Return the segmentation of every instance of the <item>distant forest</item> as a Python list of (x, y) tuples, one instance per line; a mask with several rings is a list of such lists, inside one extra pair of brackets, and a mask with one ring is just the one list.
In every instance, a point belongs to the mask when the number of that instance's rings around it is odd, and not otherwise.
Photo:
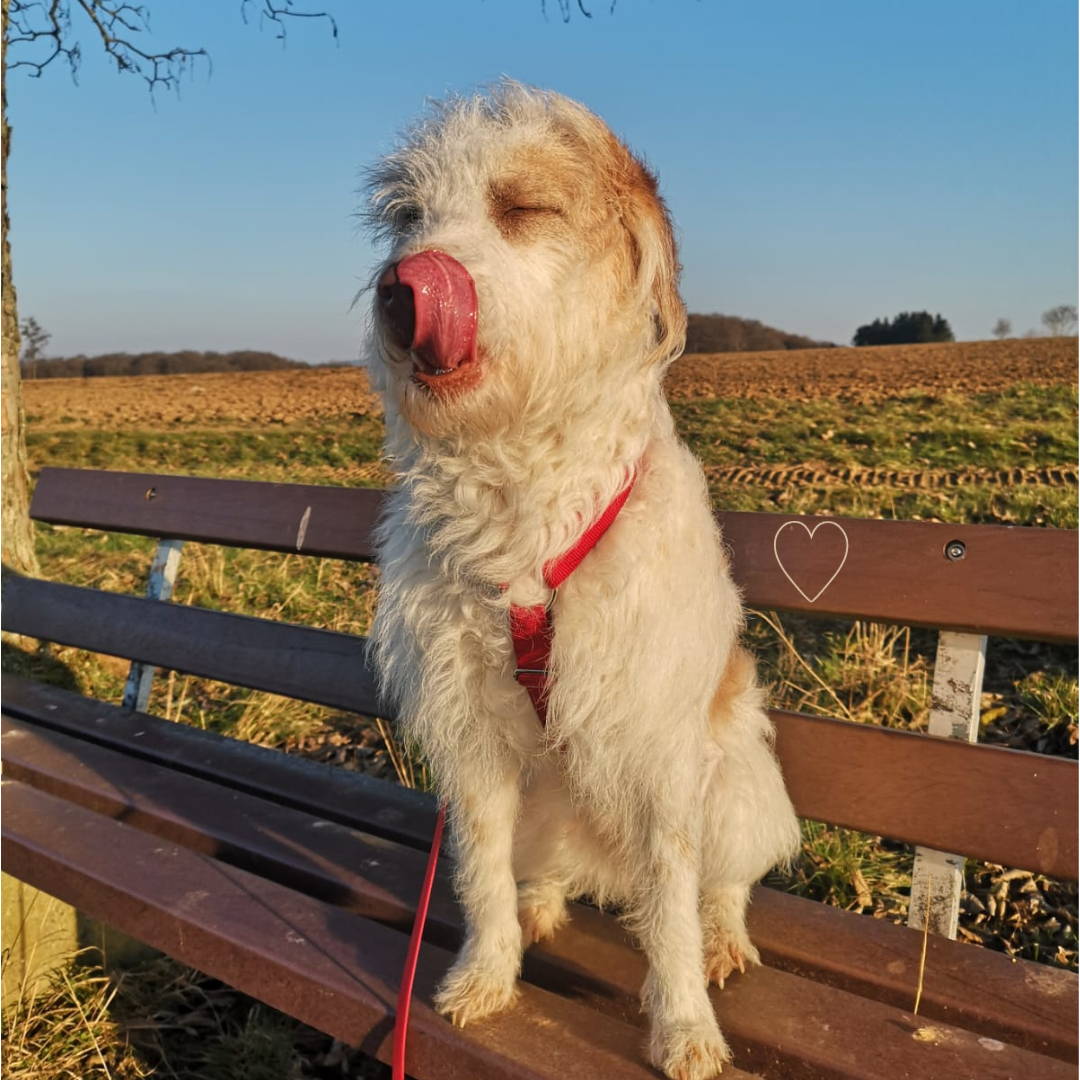
[(755, 320), (720, 314), (689, 314), (686, 353), (708, 353), (776, 350), (833, 347), (833, 343), (816, 341), (806, 337), (776, 329)]
[(185, 350), (179, 352), (111, 353), (88, 357), (83, 355), (22, 361), (23, 376), (27, 378), (91, 377), (251, 371), (309, 367), (309, 365), (268, 352), (249, 350), (222, 353), (210, 351)]
[[(30, 359), (24, 355), (22, 370), (24, 378), (58, 378), (211, 373), (306, 368), (313, 366), (266, 351), (247, 350), (228, 352), (186, 350), (181, 352), (110, 353), (101, 355)], [(759, 321), (718, 314), (690, 314), (688, 320), (687, 353), (710, 353), (831, 347), (831, 343), (821, 342), (766, 326)]]

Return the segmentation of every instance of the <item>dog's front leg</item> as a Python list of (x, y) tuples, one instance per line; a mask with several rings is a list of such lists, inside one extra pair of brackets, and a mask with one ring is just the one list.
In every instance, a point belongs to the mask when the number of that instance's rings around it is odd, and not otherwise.
[(651, 815), (645, 847), (644, 884), (633, 910), (633, 922), (650, 966), (642, 990), (642, 1004), (650, 1019), (650, 1056), (653, 1064), (673, 1080), (706, 1080), (719, 1074), (724, 1063), (732, 1057), (717, 1024), (704, 979), (702, 932), (699, 910), (699, 832), (689, 820), (671, 815), (669, 806)]
[(510, 1006), (517, 996), (516, 982), (521, 962), (521, 935), (517, 912), (517, 891), (512, 862), (513, 833), (519, 805), (519, 770), (513, 762), (484, 755), (482, 768), (474, 757), (453, 763), (453, 790), (448, 801), (457, 857), (455, 881), (466, 924), (465, 939), (458, 956), (439, 989), (435, 1000), (436, 1008), (458, 1027)]

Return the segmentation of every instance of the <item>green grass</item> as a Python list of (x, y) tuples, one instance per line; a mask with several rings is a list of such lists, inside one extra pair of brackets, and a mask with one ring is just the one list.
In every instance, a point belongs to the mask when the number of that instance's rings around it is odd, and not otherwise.
[(938, 521), (956, 524), (998, 524), (1075, 529), (1078, 525), (1076, 488), (1038, 484), (1019, 486), (975, 486), (942, 490), (915, 490), (898, 487), (863, 487), (852, 485), (812, 487), (792, 486), (778, 489), (713, 482), (709, 485), (714, 505), (725, 510), (828, 515), (886, 519)]
[(330, 471), (349, 468), (358, 463), (379, 461), (383, 426), (378, 419), (359, 417), (347, 422), (333, 422), (322, 425), (269, 426), (256, 429), (239, 429), (232, 425), (197, 429), (176, 427), (153, 431), (112, 431), (83, 428), (36, 430), (31, 426), (27, 449), (35, 469), (46, 465), (213, 476), (239, 476), (254, 480), (278, 480), (291, 469), (321, 469)]
[(906, 913), (910, 893), (912, 857), (910, 849), (857, 831), (808, 820), (802, 822), (802, 848), (800, 857), (791, 873), (772, 872), (765, 881), (773, 887), (848, 910), (901, 920)]
[[(777, 399), (676, 401), (673, 407), (680, 432), (704, 464), (722, 466), (811, 465), (901, 469), (1032, 468), (1073, 464), (1077, 459), (1076, 394), (1073, 387), (1020, 385), (1007, 393), (929, 396), (913, 393), (868, 406), (829, 400), (798, 402)], [(347, 421), (241, 429), (229, 424), (193, 430), (184, 424), (150, 432), (115, 432), (82, 428), (31, 429), (28, 443), (32, 467), (71, 466), (367, 487), (387, 482), (380, 460), (381, 420), (358, 416)], [(1077, 493), (1073, 487), (1048, 485), (968, 486), (941, 490), (847, 484), (769, 488), (712, 482), (714, 504), (728, 510), (807, 513), (980, 524), (990, 523), (1077, 528)]]
[(800, 403), (777, 399), (743, 400), (708, 399), (673, 403), (679, 429), (705, 464), (730, 465), (811, 463), (906, 468), (1024, 468), (1075, 463), (1077, 457), (1076, 392), (1073, 387), (1020, 385), (1005, 393), (981, 393), (964, 396), (911, 394), (867, 405), (823, 399)]

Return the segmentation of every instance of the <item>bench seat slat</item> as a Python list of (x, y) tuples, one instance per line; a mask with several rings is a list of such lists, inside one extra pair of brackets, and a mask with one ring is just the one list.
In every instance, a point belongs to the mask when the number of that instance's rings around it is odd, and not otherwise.
[[(774, 710), (778, 751), (789, 790), (799, 815), (942, 850), (1066, 878), (1076, 877), (1077, 823), (1071, 809), (1076, 806), (1078, 765), (1071, 760)], [(237, 664), (252, 673), (250, 685), (278, 692), (286, 680), (296, 696), (354, 711), (375, 711), (378, 703), (360, 698), (373, 692), (373, 677), (365, 671), (361, 639), (242, 617), (112, 595), (102, 598), (134, 619), (141, 608), (167, 628), (134, 658), (211, 677), (228, 678), (219, 664)], [(119, 746), (130, 736), (131, 716), (113, 706), (73, 704), (74, 715), (92, 711), (97, 736), (104, 738), (109, 724), (116, 728), (110, 739)], [(35, 593), (42, 587), (62, 600), (74, 597), (66, 618), (78, 629), (80, 607), (92, 603), (94, 591), (18, 579)], [(29, 713), (50, 723), (46, 700), (55, 691), (34, 689), (12, 680), (13, 692), (29, 699)], [(105, 620), (99, 618), (82, 636), (96, 634), (100, 651), (102, 637), (126, 635), (123, 622)], [(229, 645), (222, 644), (222, 633), (200, 629), (204, 617), (214, 626), (226, 620)], [(306, 652), (296, 653), (281, 641), (312, 641)], [(985, 793), (994, 792), (995, 816), (985, 814)], [(240, 635), (252, 626), (257, 643), (249, 648)], [(183, 651), (184, 664), (169, 650), (177, 641)], [(138, 641), (152, 641), (145, 631)]]
[[(847, 616), (992, 635), (1028, 637), (1049, 641), (1073, 641), (1077, 637), (1078, 537), (1076, 530), (958, 525), (757, 513), (720, 512), (716, 516), (732, 554), (733, 573), (749, 606), (822, 615)], [(30, 511), (35, 520), (148, 535), (354, 559), (374, 558), (374, 530), (386, 493), (382, 491), (88, 470), (46, 468), (40, 474)], [(819, 542), (810, 542), (810, 533), (826, 520), (836, 523), (847, 537), (840, 549), (835, 528), (825, 529)], [(946, 560), (945, 545), (956, 539), (967, 545), (964, 559)], [(804, 522), (805, 542), (800, 542), (798, 525), (790, 528), (781, 543), (776, 533), (787, 522)], [(836, 569), (838, 574), (819, 595), (815, 595)]]
[[(920, 1014), (1076, 1063), (1077, 1057), (1078, 980), (1073, 972), (1025, 960), (1015, 961), (1005, 954), (931, 934), (927, 937), (926, 964)], [(760, 886), (753, 893), (748, 927), (765, 963), (905, 1009), (911, 1009), (923, 943), (923, 934), (907, 927)]]
[[(383, 1061), (389, 1060), (393, 1007), (408, 937), (252, 874), (191, 851), (13, 781), (4, 781), (3, 845), (6, 868), (15, 875), (185, 962)], [(525, 983), (515, 1010), (460, 1031), (437, 1016), (429, 1005), (433, 988), (452, 957), (433, 945), (422, 952), (410, 1027), (408, 1073), (416, 1078), (561, 1080), (576, 1075), (648, 1080), (655, 1077), (641, 1059), (639, 1034), (622, 1023)]]
[[(270, 802), (17, 719), (4, 718), (4, 775), (174, 842), (260, 874), (387, 925), (408, 928), (424, 867), (423, 854)], [(923, 1015), (1067, 1060), (1075, 1059), (1076, 977), (1064, 971), (1011, 961), (1003, 955), (934, 937), (929, 943)], [(856, 916), (760, 887), (751, 910), (751, 931), (768, 964), (903, 1008), (910, 1006), (922, 935), (881, 921)], [(587, 935), (595, 914), (577, 905), (569, 931), (574, 946), (543, 946), (529, 953), (525, 977), (550, 989), (580, 988), (589, 977), (568, 959), (582, 960), (588, 949)], [(443, 947), (456, 948), (460, 940), (460, 921), (444, 862), (436, 884), (426, 937)]]
[[(730, 978), (722, 991), (713, 986), (709, 993), (740, 1066), (780, 1080), (818, 1080), (823, 1077), (842, 1077), (846, 1080), (941, 1080), (946, 1077), (983, 1078), (996, 1075), (1015, 1077), (1075, 1076), (1075, 1055), (1067, 1054), (1063, 1060), (1020, 1050), (1026, 1060), (993, 1060), (995, 1055), (1013, 1049), (1007, 1042), (971, 1032), (939, 1018), (910, 1013), (910, 1003), (899, 1009), (784, 970), (764, 966)], [(585, 989), (581, 997), (597, 1010), (630, 1009), (647, 971), (646, 957), (637, 949), (629, 948), (617, 923), (590, 909), (584, 909), (547, 944), (546, 954), (583, 971), (602, 973), (607, 993), (595, 998)], [(796, 937), (801, 929), (796, 921), (786, 932)], [(917, 933), (898, 928), (917, 940)]]
[[(185, 847), (213, 857), (395, 928), (408, 931), (427, 855), (416, 849), (207, 779), (203, 779), (4, 714), (0, 726), (4, 776)], [(434, 942), (448, 948), (457, 948), (458, 910), (445, 874), (440, 874), (433, 896), (429, 926)], [(379, 780), (380, 787), (390, 789), (394, 785)]]
[(388, 785), (371, 777), (149, 715), (139, 713), (5, 672), (1, 679), (4, 712), (98, 744), (185, 775), (213, 780), (233, 789), (254, 794), (340, 824), (423, 849), (429, 844), (435, 821), (435, 809), (430, 796), (395, 785)]
[[(405, 937), (308, 897), (12, 781), (5, 781), (4, 858), (19, 876), (85, 909), (338, 1037), (369, 1050), (376, 1038), (369, 1020), (343, 1019), (339, 1009), (391, 1002)], [(993, 1080), (1029, 1074), (1052, 1080), (1074, 1076), (1073, 1065), (999, 1042), (991, 1052), (971, 1033), (936, 1020), (925, 1019), (783, 972), (761, 968), (713, 995), (741, 1066), (790, 1080), (824, 1076), (860, 1080), (932, 1076), (946, 1080), (977, 1075)], [(572, 972), (585, 970), (593, 976), (574, 985), (577, 1005), (525, 983), (521, 1006), (490, 1024), (502, 1030), (493, 1047), (489, 1023), (466, 1030), (463, 1037), (432, 1016), (427, 1006), (436, 973), (445, 969), (449, 956), (433, 947), (424, 950), (413, 1034), (414, 1056), (424, 1062), (433, 1042), (473, 1038), (505, 1053), (504, 1038), (535, 1069), (526, 1075), (554, 1076), (552, 1057), (561, 1057), (562, 1075), (620, 1075), (634, 1063), (616, 1058), (614, 1071), (603, 1064), (604, 1054), (636, 1054), (640, 1039), (604, 1040), (605, 1026), (636, 1015), (633, 1006), (645, 963), (612, 920), (588, 912), (560, 936)], [(588, 1019), (600, 1026), (599, 1038), (588, 1028), (589, 1056), (568, 1069), (568, 1041), (546, 1049), (521, 1029), (538, 1032), (563, 1019), (559, 1009), (568, 1011), (584, 1041)], [(356, 980), (359, 993), (342, 1003), (342, 991)], [(429, 1075), (438, 1075), (440, 1062), (431, 1053)], [(424, 1067), (410, 1062), (410, 1074), (424, 1077)], [(310, 1004), (305, 997), (315, 989), (322, 1000)], [(828, 1026), (815, 1021), (822, 1014), (831, 1017)], [(385, 1037), (375, 1053), (385, 1055)]]

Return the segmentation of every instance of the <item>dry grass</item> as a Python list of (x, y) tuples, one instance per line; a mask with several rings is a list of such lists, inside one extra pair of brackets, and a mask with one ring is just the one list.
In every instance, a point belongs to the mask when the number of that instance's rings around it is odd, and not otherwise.
[[(823, 629), (806, 619), (788, 618), (787, 625), (778, 613), (753, 611), (749, 631), (772, 707), (866, 723), (915, 730), (926, 726), (930, 703), (930, 672), (926, 657), (913, 651), (910, 629), (860, 621), (843, 630)], [(912, 853), (910, 847), (853, 830), (808, 820), (803, 822), (802, 852), (790, 874), (773, 873), (768, 880), (775, 887), (849, 910), (905, 921), (911, 882)]]
[[(909, 730), (924, 730), (931, 706), (932, 666), (925, 642), (915, 645), (911, 629), (858, 622), (843, 630), (829, 629), (803, 618), (789, 617), (786, 622), (775, 612), (754, 612), (749, 630), (774, 707)], [(1025, 871), (968, 860), (960, 921), (960, 938), (1020, 957), (1077, 969), (1077, 885)], [(840, 907), (899, 922), (906, 921), (911, 882), (912, 848), (886, 839), (818, 822), (804, 821), (802, 854), (790, 875), (771, 874), (769, 884)], [(1017, 748), (1075, 756), (1077, 739), (1077, 684), (1075, 676), (1053, 668), (1031, 672), (983, 695), (980, 739)], [(1016, 643), (1038, 657), (1038, 646)]]
[(431, 790), (431, 778), (429, 768), (416, 749), (407, 745), (400, 739), (387, 721), (378, 717), (374, 721), (399, 783), (410, 789)]
[[(923, 730), (929, 717), (931, 672), (927, 657), (912, 650), (911, 629), (856, 620), (845, 632), (824, 631), (809, 659), (807, 646), (798, 646), (777, 612), (750, 612), (772, 636), (772, 641), (757, 632), (754, 644), (763, 646), (770, 688), (769, 699), (773, 707), (911, 730)], [(814, 632), (802, 619), (804, 637)]]
[(15, 1001), (6, 1002), (3, 1011), (4, 1075), (7, 1080), (182, 1080), (301, 1080), (305, 1078), (347, 1077), (387, 1080), (388, 1068), (289, 1017), (268, 1008), (209, 977), (164, 957), (152, 958), (126, 970), (107, 969), (96, 949), (83, 949), (53, 975), (47, 987), (34, 998), (21, 993)]
[(5, 1001), (3, 1012), (4, 1074), (9, 1080), (86, 1080), (99, 1077), (132, 1080), (152, 1075), (131, 1046), (122, 1025), (110, 1013), (120, 987), (88, 961), (95, 950), (84, 950), (53, 973), (45, 989), (32, 996), (24, 982), (13, 1001)]

